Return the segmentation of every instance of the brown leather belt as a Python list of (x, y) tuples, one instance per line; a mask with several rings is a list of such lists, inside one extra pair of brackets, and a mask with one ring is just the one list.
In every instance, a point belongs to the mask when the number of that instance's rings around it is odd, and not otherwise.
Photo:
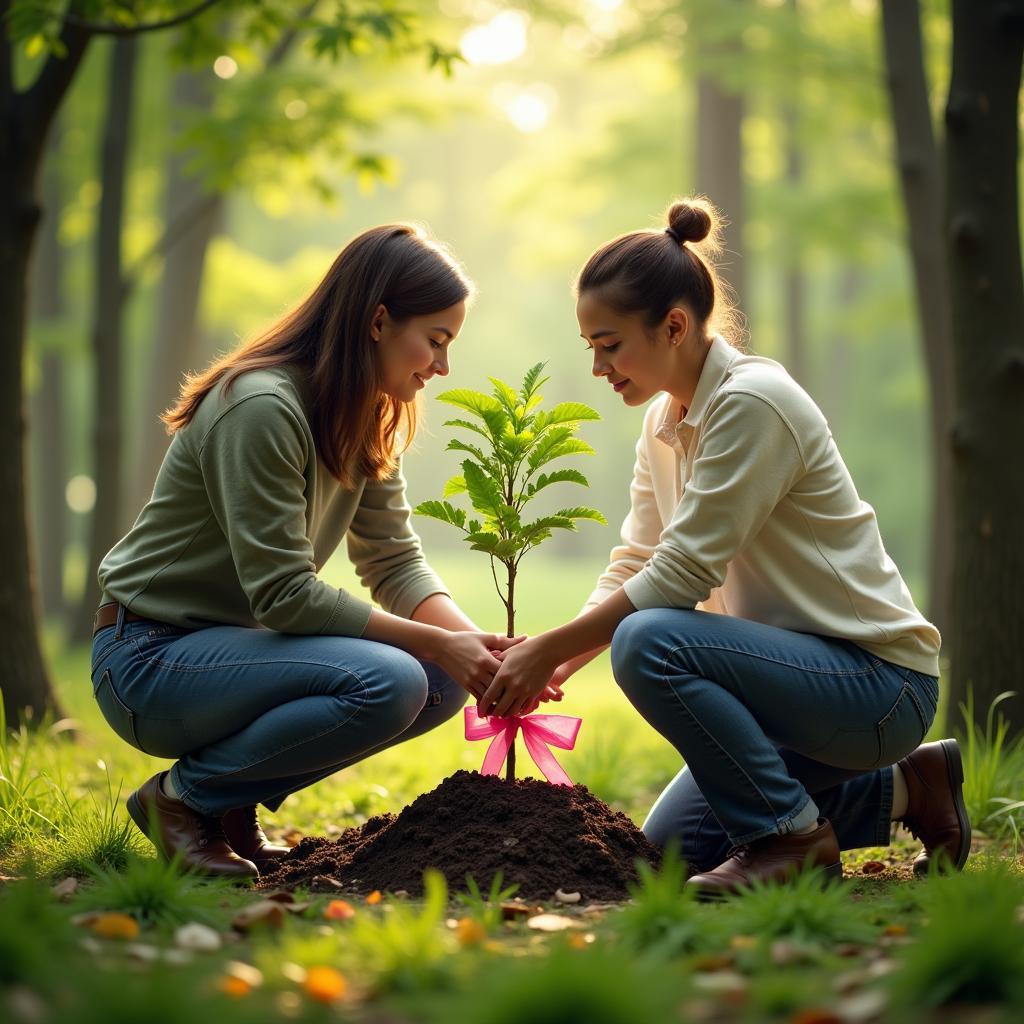
[[(100, 605), (94, 617), (94, 634), (100, 630), (116, 623), (120, 606), (116, 601)], [(124, 622), (140, 621), (147, 617), (126, 610), (124, 614)]]

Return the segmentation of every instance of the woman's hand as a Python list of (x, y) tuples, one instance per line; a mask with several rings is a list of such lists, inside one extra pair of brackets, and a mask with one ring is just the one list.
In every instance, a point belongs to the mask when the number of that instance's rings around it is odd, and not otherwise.
[(500, 667), (478, 701), (478, 714), (485, 716), (504, 717), (528, 713), (536, 707), (542, 695), (551, 689), (552, 695), (545, 699), (561, 699), (560, 685), (553, 677), (560, 665), (542, 636), (526, 640), (506, 650), (501, 659)]
[(494, 654), (507, 651), (524, 640), (523, 636), (511, 638), (496, 634), (466, 631), (443, 632), (438, 642), (437, 649), (429, 659), (435, 662), (453, 679), (473, 696), (479, 699), (483, 695), (501, 664)]

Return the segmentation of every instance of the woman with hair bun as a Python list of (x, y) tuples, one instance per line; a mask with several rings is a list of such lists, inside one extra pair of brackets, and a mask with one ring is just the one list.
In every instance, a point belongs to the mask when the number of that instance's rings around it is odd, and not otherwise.
[[(265, 333), (184, 382), (178, 403), (162, 417), (173, 436), (149, 500), (131, 529), (105, 557), (98, 571), (103, 598), (95, 620), (92, 666), (95, 699), (115, 733), (142, 752), (176, 761), (127, 797), (129, 815), (165, 857), (176, 855), (193, 871), (244, 879), (254, 877), (289, 851), (269, 844), (257, 821), (256, 804), (275, 810), (287, 796), (383, 749), (432, 729), (461, 709), (467, 692), (479, 697), (499, 666), (494, 655), (516, 641), (477, 630), (426, 563), (411, 522), (399, 458), (413, 437), (417, 396), (434, 376), (448, 374), (450, 346), (462, 327), (472, 287), (455, 261), (414, 226), (395, 224), (369, 229), (347, 244), (309, 297)], [(343, 539), (359, 576), (385, 611), (321, 579), (318, 572)]]
[(554, 695), (572, 674), (610, 644), (614, 678), (639, 713), (678, 750), (686, 765), (658, 798), (643, 827), (659, 846), (677, 840), (691, 869), (689, 884), (704, 898), (722, 897), (754, 882), (784, 881), (806, 864), (839, 878), (841, 849), (889, 844), (892, 820), (901, 820), (924, 842), (914, 870), (964, 866), (972, 836), (962, 797), (962, 760), (954, 739), (922, 744), (937, 707), (939, 633), (919, 611), (883, 544), (873, 509), (860, 499), (824, 417), (812, 399), (777, 362), (743, 353), (728, 340), (734, 332), (709, 255), (717, 248), (717, 213), (705, 199), (673, 203), (664, 229), (629, 232), (596, 250), (577, 278), (577, 318), (592, 359), (592, 372), (633, 407), (649, 404), (636, 451), (629, 512), (609, 565), (577, 619), (504, 652), (501, 667), (479, 703), (482, 714), (519, 713)]

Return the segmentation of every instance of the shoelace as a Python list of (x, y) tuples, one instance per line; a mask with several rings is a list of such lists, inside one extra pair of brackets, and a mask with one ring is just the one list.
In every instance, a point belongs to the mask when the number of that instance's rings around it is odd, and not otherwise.
[(207, 847), (211, 842), (222, 841), (227, 842), (219, 817), (198, 816), (198, 845), (202, 848)]

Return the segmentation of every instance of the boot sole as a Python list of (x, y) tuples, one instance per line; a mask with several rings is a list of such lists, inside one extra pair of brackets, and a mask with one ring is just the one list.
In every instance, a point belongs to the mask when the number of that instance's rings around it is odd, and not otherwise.
[[(962, 757), (956, 740), (949, 739), (939, 741), (946, 760), (947, 776), (953, 796), (954, 806), (960, 828), (960, 842), (955, 860), (951, 863), (956, 871), (961, 871), (965, 865), (971, 850), (972, 828), (963, 798), (964, 775)], [(948, 862), (951, 858), (940, 854), (939, 867), (943, 861)], [(927, 874), (928, 868), (926, 867), (914, 873), (921, 875)]]
[[(723, 890), (705, 889), (697, 887), (696, 898), (699, 902), (722, 902), (746, 892), (749, 887), (745, 886), (735, 890)], [(819, 865), (814, 869), (818, 874), (822, 890), (833, 884), (841, 883), (843, 879), (843, 870), (841, 861), (827, 866)], [(780, 885), (785, 885), (797, 876), (794, 875), (786, 879), (781, 879), (769, 884)]]

